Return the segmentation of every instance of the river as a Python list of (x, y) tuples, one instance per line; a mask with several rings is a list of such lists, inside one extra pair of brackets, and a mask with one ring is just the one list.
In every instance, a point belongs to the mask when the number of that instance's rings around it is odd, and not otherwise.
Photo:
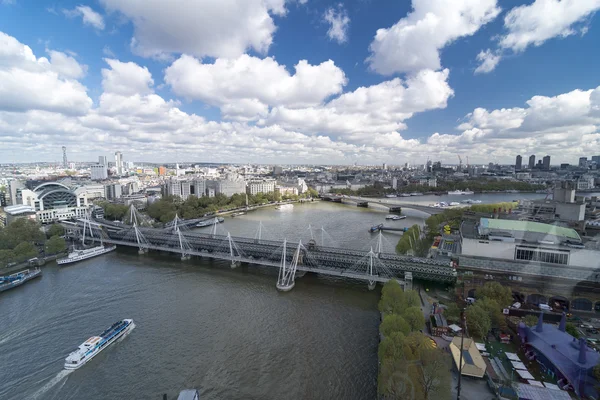
[[(232, 270), (227, 262), (196, 258), (183, 262), (174, 256), (152, 253), (140, 256), (132, 249), (120, 249), (112, 253), (61, 268), (54, 264), (44, 267), (43, 276), (20, 287), (0, 294), (0, 398), (6, 400), (26, 399), (161, 399), (164, 392), (172, 399), (183, 388), (200, 388), (203, 399), (370, 399), (376, 397), (379, 290), (368, 291), (365, 283), (342, 281), (310, 274), (298, 279), (292, 292), (280, 293), (275, 289), (276, 271), (252, 266), (243, 266)], [(385, 221), (385, 211), (318, 202), (297, 205), (288, 210), (260, 209), (240, 217), (230, 218), (218, 226), (219, 232), (229, 231), (234, 235), (254, 237), (261, 222), (263, 239), (310, 240), (311, 236), (321, 244), (368, 250), (376, 245), (378, 236), (368, 233), (368, 227)], [(80, 369), (68, 372), (62, 369), (65, 356), (85, 340), (122, 318), (133, 318), (137, 326), (130, 335), (105, 350)], [(384, 222), (402, 227), (422, 222), (424, 214), (406, 209), (407, 220)], [(400, 235), (386, 232), (382, 241), (385, 251), (392, 251)]]

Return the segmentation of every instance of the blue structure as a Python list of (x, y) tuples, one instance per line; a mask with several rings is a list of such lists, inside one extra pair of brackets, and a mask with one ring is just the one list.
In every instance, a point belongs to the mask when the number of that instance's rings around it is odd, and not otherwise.
[(598, 383), (593, 376), (593, 370), (600, 360), (600, 355), (587, 346), (585, 339), (576, 339), (565, 331), (566, 325), (566, 316), (564, 312), (559, 327), (543, 323), (543, 313), (541, 313), (536, 327), (528, 327), (523, 323), (519, 323), (519, 338), (528, 351), (528, 357), (533, 357), (548, 371), (554, 373), (557, 378), (565, 380), (571, 385), (578, 396), (585, 397), (598, 398), (598, 393), (594, 386)]

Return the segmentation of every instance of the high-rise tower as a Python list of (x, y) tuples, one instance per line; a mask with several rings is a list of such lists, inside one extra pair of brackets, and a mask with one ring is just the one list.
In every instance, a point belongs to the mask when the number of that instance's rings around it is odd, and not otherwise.
[(118, 150), (115, 154), (115, 163), (117, 175), (119, 175), (119, 176), (123, 174), (123, 164), (122, 153), (119, 151)]
[(66, 146), (62, 146), (63, 160), (63, 168), (66, 169), (68, 168), (68, 163), (66, 150)]

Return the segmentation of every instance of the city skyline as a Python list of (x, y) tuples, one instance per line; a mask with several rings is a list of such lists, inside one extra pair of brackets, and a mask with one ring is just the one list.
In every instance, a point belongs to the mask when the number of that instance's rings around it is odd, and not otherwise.
[[(426, 163), (427, 158), (457, 165), (457, 155), (469, 157), (471, 164), (513, 164), (517, 154), (552, 155), (552, 164), (574, 163), (600, 146), (600, 86), (593, 69), (600, 57), (593, 49), (599, 46), (597, 4), (580, 4), (564, 13), (565, 3), (536, 1), (513, 4), (490, 0), (480, 2), (460, 1), (452, 7), (415, 0), (410, 4), (367, 6), (363, 1), (344, 5), (306, 1), (246, 1), (246, 12), (233, 12), (232, 5), (218, 2), (182, 3), (175, 13), (166, 13), (161, 4), (142, 8), (129, 1), (106, 0), (85, 5), (69, 1), (57, 8), (52, 2), (33, 7), (19, 1), (0, 3), (1, 32), (0, 77), (7, 84), (0, 88), (1, 162), (60, 162), (62, 146), (67, 146), (69, 161), (97, 160), (98, 154), (125, 153), (127, 161), (167, 163), (188, 160), (229, 163), (402, 165)], [(209, 30), (200, 7), (211, 7), (219, 29)], [(551, 27), (544, 23), (543, 2), (557, 17)], [(576, 55), (580, 58), (576, 75), (570, 61)], [(426, 14), (438, 16), (436, 23), (426, 19)], [(168, 40), (159, 32), (169, 31)], [(426, 25), (428, 34), (418, 33)]]

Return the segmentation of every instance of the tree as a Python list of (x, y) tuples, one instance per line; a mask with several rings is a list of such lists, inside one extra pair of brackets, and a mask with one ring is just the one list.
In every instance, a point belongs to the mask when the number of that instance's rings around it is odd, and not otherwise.
[(422, 394), (424, 399), (431, 400), (441, 400), (450, 399), (451, 387), (451, 377), (450, 372), (452, 367), (451, 362), (450, 355), (439, 350), (435, 349), (426, 349), (421, 351), (420, 358), (420, 365), (411, 366), (410, 369), (414, 370), (415, 379)]
[(470, 333), (474, 336), (482, 339), (486, 337), (491, 327), (491, 320), (489, 314), (483, 308), (476, 304), (475, 304), (468, 307), (466, 311), (466, 316), (467, 326)]
[(4, 249), (0, 250), (0, 267), (4, 267), (15, 259), (15, 255), (13, 251), (11, 250)]
[(460, 319), (460, 314), (461, 310), (460, 309), (456, 303), (450, 303), (444, 312), (444, 314), (447, 320), (452, 321), (459, 321)]
[(65, 239), (62, 238), (56, 235), (50, 238), (46, 243), (46, 252), (49, 254), (56, 254), (64, 252), (66, 249), (66, 244)]
[(46, 233), (49, 238), (53, 237), (54, 236), (63, 236), (65, 232), (65, 231), (64, 227), (60, 224), (56, 223), (50, 226)]
[(501, 309), (496, 301), (488, 297), (485, 297), (477, 301), (477, 305), (482, 308), (487, 312), (490, 317), (491, 322), (493, 326), (498, 328), (502, 330), (506, 329), (506, 321)]
[(401, 360), (404, 356), (404, 347), (405, 335), (400, 332), (393, 332), (388, 335), (380, 342), (378, 350), (378, 356), (381, 361), (392, 360)]
[(13, 222), (5, 228), (0, 231), (0, 249), (14, 249), (19, 244), (23, 242), (29, 242), (44, 241), (45, 236), (40, 229), (40, 225), (36, 221), (28, 219), (20, 218)]
[(570, 323), (566, 323), (565, 331), (575, 338), (577, 338), (577, 340), (580, 336), (580, 334), (578, 330), (574, 324), (569, 322)]
[(393, 313), (397, 314), (401, 314), (405, 307), (405, 294), (401, 286), (394, 278), (385, 283), (382, 289), (382, 293), (380, 301), (378, 307), (381, 312), (385, 314)]
[(501, 307), (506, 307), (513, 303), (512, 293), (509, 286), (504, 286), (497, 282), (487, 282), (484, 286), (477, 291), (477, 296), (479, 299), (484, 298), (488, 298), (495, 301)]
[(531, 327), (536, 326), (539, 318), (533, 315), (528, 315), (524, 317), (524, 322), (526, 326)]
[(27, 260), (32, 258), (37, 257), (38, 253), (37, 249), (35, 247), (32, 243), (26, 242), (22, 242), (14, 248), (15, 260), (19, 262)]
[(409, 307), (402, 313), (402, 317), (403, 317), (410, 327), (411, 331), (422, 330), (424, 326), (425, 322), (424, 316), (422, 311), (420, 307)]
[(421, 304), (419, 295), (416, 290), (405, 291), (405, 297), (406, 307), (411, 307), (420, 306), (420, 303)]
[(395, 314), (389, 314), (384, 317), (382, 322), (380, 325), (380, 330), (382, 334), (386, 337), (396, 332), (400, 332), (407, 336), (410, 333), (411, 329), (410, 325), (400, 316)]

